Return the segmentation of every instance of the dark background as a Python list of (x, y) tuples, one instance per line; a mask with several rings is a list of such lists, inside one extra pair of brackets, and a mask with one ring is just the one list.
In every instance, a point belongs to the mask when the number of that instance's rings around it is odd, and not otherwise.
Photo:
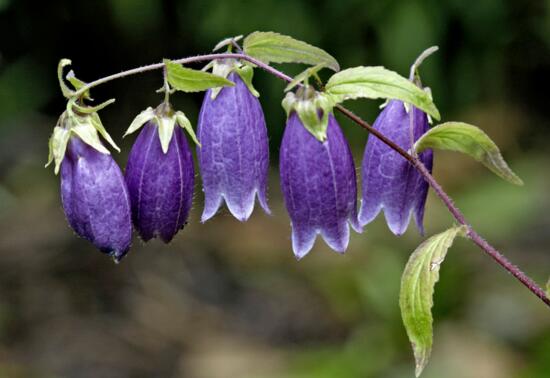
[[(65, 105), (54, 75), (59, 58), (71, 58), (77, 77), (87, 81), (142, 64), (208, 52), (220, 39), (257, 30), (283, 32), (321, 47), (336, 57), (343, 67), (381, 64), (406, 76), (413, 60), (426, 46), (439, 45), (441, 50), (422, 65), (423, 82), (431, 87), (444, 121), (459, 120), (479, 125), (497, 142), (512, 167), (526, 182), (522, 188), (507, 184), (464, 155), (437, 152), (434, 173), (480, 233), (543, 285), (550, 274), (550, 205), (548, 88), (550, 84), (550, 1), (533, 0), (370, 1), (360, 0), (316, 1), (178, 1), (172, 0), (50, 1), (0, 0), (0, 377), (341, 377), (413, 377), (414, 362), (398, 310), (399, 277), (409, 254), (423, 240), (412, 226), (403, 237), (394, 238), (380, 216), (362, 235), (353, 234), (347, 255), (339, 257), (319, 240), (311, 254), (298, 263), (291, 253), (289, 220), (282, 203), (276, 165), (285, 116), (280, 104), (284, 83), (263, 72), (255, 72), (255, 87), (260, 91), (270, 135), (272, 166), (269, 195), (274, 216), (268, 217), (257, 208), (249, 222), (241, 224), (225, 212), (203, 225), (198, 222), (203, 200), (199, 184), (189, 225), (168, 247), (157, 241), (145, 245), (136, 239), (129, 255), (119, 266), (70, 231), (61, 209), (58, 177), (43, 167), (47, 156), (47, 139)], [(423, 377), (524, 378), (550, 377), (550, 313), (544, 305), (472, 244), (459, 239), (443, 265), (435, 296), (434, 355)], [(158, 71), (105, 84), (91, 93), (98, 102), (115, 96), (117, 102), (101, 112), (104, 124), (124, 151), (114, 157), (124, 166), (133, 137), (121, 139), (122, 133), (137, 113), (162, 101), (154, 91), (163, 84)], [(427, 235), (442, 231), (454, 222), (440, 202), (430, 193), (426, 216)], [(359, 163), (368, 134), (344, 118), (339, 118)], [(172, 102), (195, 123), (202, 95), (177, 94)], [(377, 116), (379, 101), (357, 101), (348, 105), (371, 123)], [(280, 65), (285, 72), (295, 75), (303, 66)]]

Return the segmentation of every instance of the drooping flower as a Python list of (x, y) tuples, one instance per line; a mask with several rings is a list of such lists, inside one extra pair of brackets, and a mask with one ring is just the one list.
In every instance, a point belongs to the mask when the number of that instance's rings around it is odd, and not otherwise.
[[(362, 201), (359, 216), (359, 221), (363, 226), (369, 223), (383, 210), (390, 230), (397, 235), (402, 235), (406, 230), (413, 213), (419, 231), (423, 234), (423, 216), (429, 186), (420, 173), (404, 158), (384, 143), (373, 136), (369, 136), (362, 163)], [(386, 106), (376, 120), (373, 127), (382, 133), (405, 150), (410, 150), (414, 141), (418, 140), (428, 129), (428, 118), (426, 114), (413, 106), (408, 112), (403, 102), (396, 100), (391, 100)], [(433, 150), (427, 150), (419, 154), (419, 158), (431, 173), (433, 162)], [(411, 114), (413, 119), (411, 132)]]
[(205, 206), (201, 219), (202, 223), (214, 216), (224, 200), (231, 214), (241, 221), (246, 221), (253, 211), (256, 194), (258, 195), (259, 203), (266, 213), (270, 214), (266, 198), (268, 167), (269, 169), (269, 153), (267, 133), (264, 116), (257, 94), (250, 84), (252, 71), (249, 66), (242, 67), (233, 61), (217, 63), (214, 68), (225, 73), (235, 86), (207, 90), (203, 101), (198, 122), (198, 136), (202, 146), (196, 150), (202, 179), (205, 201)]
[(54, 161), (56, 175), (61, 169), (61, 196), (64, 213), (70, 225), (78, 235), (90, 241), (101, 251), (113, 257), (116, 262), (120, 261), (128, 251), (131, 245), (132, 231), (129, 196), (122, 172), (99, 138), (99, 133), (117, 150), (118, 148), (103, 126), (96, 111), (108, 105), (112, 100), (106, 102), (95, 107), (90, 107), (79, 104), (74, 100), (70, 100), (66, 110), (61, 116), (49, 141), (49, 158), (47, 166)]
[(78, 235), (92, 242), (99, 250), (112, 256), (117, 262), (130, 250), (132, 231), (130, 213), (130, 205), (127, 188), (121, 171), (111, 155), (100, 152), (82, 141), (79, 137), (73, 136), (69, 140), (65, 157), (61, 164), (61, 195), (63, 208), (69, 224)]
[(130, 152), (125, 174), (131, 201), (133, 223), (141, 238), (146, 241), (157, 236), (166, 243), (170, 242), (175, 235), (186, 223), (192, 204), (195, 174), (191, 152), (182, 128), (192, 131), (189, 122), (181, 112), (173, 112), (168, 103), (160, 105), (155, 112), (150, 108), (138, 115), (126, 134), (133, 132), (143, 125), (143, 127)]
[(357, 232), (362, 232), (357, 220), (357, 193), (355, 167), (349, 147), (334, 116), (329, 113), (325, 140), (321, 141), (305, 127), (297, 112), (290, 111), (280, 150), (280, 165), (281, 185), (286, 207), (291, 218), (293, 250), (297, 258), (302, 258), (311, 250), (318, 232), (333, 250), (342, 253), (346, 250), (349, 242), (349, 222)]

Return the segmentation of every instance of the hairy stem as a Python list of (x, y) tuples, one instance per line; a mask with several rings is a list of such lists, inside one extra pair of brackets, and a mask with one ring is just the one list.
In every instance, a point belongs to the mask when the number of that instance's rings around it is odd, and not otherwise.
[[(467, 237), (495, 261), (510, 273), (528, 289), (550, 307), (550, 299), (546, 295), (545, 291), (528, 276), (480, 236), (469, 224), (462, 213), (420, 160), (417, 156), (409, 153), (388, 138), (351, 111), (341, 105), (335, 105), (336, 109), (351, 120), (368, 131), (399, 154), (418, 170), (447, 208), (458, 223), (467, 227)], [(291, 77), (265, 63), (243, 53), (222, 53), (218, 54), (208, 54), (174, 60), (175, 63), (184, 64), (221, 59), (238, 59), (247, 61), (275, 76), (287, 82), (293, 81)], [(164, 68), (165, 63), (157, 63), (132, 69), (98, 79), (85, 85), (76, 92), (74, 96), (79, 96), (91, 88), (110, 81), (132, 75)]]

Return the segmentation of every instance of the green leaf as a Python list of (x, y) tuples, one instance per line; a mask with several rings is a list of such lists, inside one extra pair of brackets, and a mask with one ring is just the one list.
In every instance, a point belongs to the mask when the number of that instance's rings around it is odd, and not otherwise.
[(504, 160), (496, 144), (490, 138), (490, 137), (477, 127), (469, 124), (458, 122), (447, 122), (432, 128), (426, 133), (416, 142), (414, 148), (418, 153), (428, 148), (434, 148), (461, 152), (469, 155), (480, 162), (497, 175), (505, 180), (517, 185), (523, 185), (522, 180), (512, 171)]
[(316, 74), (318, 72), (323, 68), (325, 67), (325, 63), (321, 63), (317, 65), (309, 68), (308, 68), (299, 74), (294, 77), (292, 81), (288, 84), (284, 91), (287, 92), (291, 90), (299, 84), (299, 83), (307, 81), (311, 76)]
[(170, 85), (177, 90), (188, 92), (192, 92), (203, 91), (212, 88), (224, 86), (234, 86), (234, 83), (222, 77), (209, 73), (182, 67), (181, 65), (167, 60), (165, 62), (167, 69), (167, 78)]
[(179, 126), (186, 130), (189, 135), (192, 139), (194, 143), (200, 147), (201, 147), (201, 145), (197, 138), (195, 133), (190, 122), (183, 112), (179, 111), (178, 110), (175, 114), (176, 121)]
[(371, 67), (360, 66), (341, 71), (333, 75), (328, 81), (325, 87), (325, 91), (329, 94), (338, 102), (342, 102), (349, 99), (366, 98), (375, 99), (379, 98), (390, 99), (397, 99), (409, 103), (422, 110), (434, 118), (440, 120), (440, 114), (433, 101), (430, 94), (395, 72), (388, 70), (381, 66)]
[(143, 126), (145, 123), (149, 121), (155, 117), (155, 113), (153, 109), (149, 106), (148, 108), (137, 115), (131, 123), (127, 130), (126, 131), (123, 137), (125, 137), (128, 135), (133, 133)]
[(416, 250), (412, 253), (407, 263), (402, 276), (399, 303), (403, 322), (412, 345), (416, 363), (415, 374), (419, 376), (427, 363), (431, 352), (433, 335), (433, 319), (431, 311), (433, 304), (433, 297), (434, 287), (439, 278), (439, 268), (455, 238), (458, 235), (464, 236), (466, 232), (466, 226), (458, 226), (431, 237), (418, 246)]
[(59, 60), (57, 71), (58, 80), (62, 93), (65, 98), (69, 98), (73, 96), (75, 92), (71, 90), (66, 84), (63, 78), (63, 70), (65, 66), (71, 65), (72, 61), (69, 59), (64, 59), (66, 58)]
[[(77, 91), (84, 87), (87, 83), (84, 82), (76, 77), (73, 70), (70, 70), (66, 76), (66, 78), (73, 86)], [(81, 96), (81, 97), (86, 99), (91, 100), (90, 94), (89, 90), (86, 90)]]
[(339, 71), (340, 67), (336, 59), (322, 49), (313, 46), (305, 42), (297, 40), (288, 36), (273, 32), (253, 32), (244, 39), (243, 48), (245, 53), (266, 63), (274, 62), (275, 63), (302, 63), (312, 65), (324, 64), (328, 67), (335, 71)]

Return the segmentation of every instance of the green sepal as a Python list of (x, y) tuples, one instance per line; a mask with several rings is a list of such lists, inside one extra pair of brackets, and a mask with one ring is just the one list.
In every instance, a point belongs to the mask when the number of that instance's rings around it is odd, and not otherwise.
[(328, 125), (328, 118), (333, 109), (335, 103), (331, 97), (327, 94), (315, 91), (310, 87), (304, 87), (299, 89), (297, 93), (292, 92), (288, 92), (282, 102), (282, 105), (285, 110), (288, 118), (293, 110), (295, 111), (305, 128), (317, 139), (321, 142), (326, 141), (326, 132)]
[(165, 155), (168, 151), (169, 147), (173, 134), (176, 120), (174, 115), (158, 115), (154, 117), (154, 121), (158, 126), (158, 132), (162, 150)]
[[(249, 90), (255, 97), (259, 97), (259, 92), (254, 88), (252, 84), (253, 72), (253, 68), (250, 64), (237, 62), (236, 60), (230, 59), (226, 59), (228, 60), (220, 61), (216, 60), (212, 62), (212, 74), (225, 78), (227, 78), (232, 72), (236, 72), (243, 81)], [(223, 88), (224, 87), (216, 87), (211, 89), (211, 99), (214, 100), (218, 95)]]
[(317, 74), (321, 69), (326, 67), (326, 63), (321, 63), (317, 65), (309, 68), (308, 68), (293, 78), (293, 80), (288, 84), (284, 90), (286, 92), (290, 91), (291, 90), (296, 86), (301, 83), (307, 84), (308, 79), (312, 76)]
[(484, 165), (494, 173), (505, 180), (516, 185), (523, 185), (523, 181), (511, 170), (503, 158), (497, 146), (486, 133), (477, 127), (472, 125), (460, 122), (447, 122), (432, 128), (416, 141), (414, 148), (416, 152), (420, 152), (428, 148), (433, 148), (461, 152), (470, 156)]
[(180, 111), (175, 112), (175, 116), (177, 124), (187, 132), (195, 144), (199, 146), (200, 147), (202, 147), (196, 136), (196, 135), (192, 127), (191, 123), (184, 113)]
[(69, 88), (64, 81), (63, 76), (63, 71), (64, 67), (68, 66), (73, 62), (69, 59), (61, 59), (58, 64), (57, 73), (58, 80), (63, 96), (68, 99), (74, 96), (74, 91)]
[[(73, 86), (76, 90), (76, 92), (88, 84), (77, 78), (76, 77), (73, 70), (70, 70), (66, 76), (65, 77)], [(82, 98), (88, 100), (93, 100), (90, 95), (90, 92), (91, 91), (87, 90), (79, 96)]]
[(119, 148), (105, 128), (102, 123), (100, 118), (98, 114), (94, 112), (90, 114), (92, 126), (96, 129), (99, 133), (117, 152), (121, 152), (120, 148)]
[(254, 67), (250, 64), (245, 63), (240, 67), (236, 68), (235, 71), (240, 77), (243, 81), (249, 90), (254, 96), (258, 98), (260, 96), (259, 92), (255, 89), (252, 83), (253, 76), (254, 72)]
[(70, 132), (62, 127), (58, 126), (55, 126), (52, 134), (49, 140), (49, 154), (48, 161), (44, 167), (48, 167), (51, 163), (55, 161), (55, 166), (54, 171), (56, 175), (59, 173), (60, 165), (63, 160), (70, 137)]
[(75, 125), (70, 128), (70, 132), (73, 133), (77, 136), (84, 142), (98, 151), (105, 154), (111, 154), (104, 146), (101, 142), (96, 128), (92, 125), (91, 120), (86, 120), (83, 122), (79, 122)]
[(226, 38), (217, 43), (215, 47), (214, 47), (212, 51), (216, 51), (221, 49), (226, 46), (232, 46), (233, 43), (236, 42), (240, 41), (243, 37), (243, 35), (239, 35), (237, 36)]
[(131, 123), (130, 125), (123, 136), (124, 138), (128, 135), (133, 133), (143, 126), (147, 122), (152, 120), (155, 116), (155, 112), (152, 107), (148, 107), (148, 108), (137, 115)]
[(403, 322), (409, 339), (412, 345), (416, 363), (415, 373), (417, 378), (426, 365), (431, 353), (433, 338), (433, 317), (431, 311), (433, 304), (433, 296), (435, 284), (438, 280), (440, 266), (444, 259), (456, 236), (465, 236), (467, 231), (466, 226), (456, 226), (429, 238), (419, 245), (409, 258), (402, 275), (399, 302)]
[(86, 106), (80, 105), (74, 101), (70, 101), (72, 102), (71, 106), (76, 109), (79, 113), (88, 114), (96, 113), (98, 111), (103, 109), (109, 105), (115, 102), (114, 98), (106, 101), (98, 105), (94, 106)]

